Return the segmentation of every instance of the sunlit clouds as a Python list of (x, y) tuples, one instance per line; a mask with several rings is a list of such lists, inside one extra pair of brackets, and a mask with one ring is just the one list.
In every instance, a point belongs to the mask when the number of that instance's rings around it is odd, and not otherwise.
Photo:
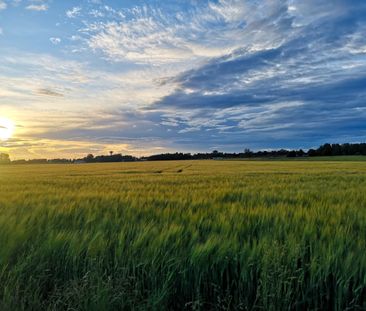
[(365, 122), (366, 114), (365, 96), (366, 70), (366, 4), (362, 1), (306, 1), (288, 0), (244, 1), (234, 0), (200, 1), (127, 1), (122, 4), (118, 1), (24, 1), (15, 3), (10, 1), (0, 1), (0, 117), (13, 119), (17, 127), (14, 135), (6, 140), (2, 139), (0, 148), (16, 158), (51, 157), (72, 157), (89, 153), (99, 154), (109, 150), (122, 153), (143, 154), (165, 151), (203, 151), (215, 149), (240, 151), (247, 147), (255, 149), (284, 148), (308, 148), (326, 142), (364, 141), (366, 132)]
[(0, 117), (0, 139), (1, 141), (5, 141), (11, 138), (14, 132), (15, 126), (14, 122), (11, 120), (6, 118)]

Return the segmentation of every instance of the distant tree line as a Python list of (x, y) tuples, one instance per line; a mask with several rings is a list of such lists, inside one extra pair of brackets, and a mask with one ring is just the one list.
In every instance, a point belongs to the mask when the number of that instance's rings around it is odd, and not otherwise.
[(338, 144), (330, 144), (328, 143), (321, 146), (317, 149), (316, 150), (312, 149), (308, 150), (308, 155), (311, 156), (329, 156), (350, 155), (366, 155), (366, 143), (350, 144), (352, 143)]
[(173, 160), (204, 159), (215, 159), (256, 158), (279, 158), (283, 157), (292, 158), (310, 157), (321, 156), (330, 156), (353, 155), (366, 155), (366, 143), (350, 144), (351, 143), (339, 144), (332, 144), (326, 143), (315, 149), (309, 149), (307, 152), (301, 149), (297, 150), (287, 150), (285, 149), (255, 152), (245, 148), (244, 152), (238, 153), (224, 153), (216, 150), (209, 153), (198, 153), (194, 154), (186, 153), (169, 153), (154, 155), (142, 158), (149, 161)]
[(113, 162), (133, 162), (138, 160), (139, 159), (130, 155), (114, 154), (112, 153), (114, 152), (110, 152), (110, 155), (107, 155), (95, 156), (91, 154), (88, 155), (84, 158), (76, 160), (76, 161), (88, 163), (94, 163)]
[(11, 161), (11, 164), (58, 164), (73, 163), (74, 161), (75, 160), (67, 159), (31, 159), (29, 160), (21, 159), (19, 160), (15, 160)]
[[(89, 153), (86, 157), (78, 159), (65, 159), (61, 158), (55, 159), (37, 159), (25, 160), (25, 159), (10, 161), (10, 160), (6, 163), (17, 164), (62, 164), (85, 163), (91, 163), (114, 162), (132, 162), (140, 160), (135, 157), (128, 155), (116, 154), (110, 153), (110, 155), (105, 155), (95, 156)], [(6, 155), (8, 158), (10, 156)], [(0, 162), (1, 164), (1, 159)]]
[(366, 143), (350, 144), (351, 143), (339, 144), (332, 144), (326, 143), (315, 149), (309, 149), (307, 152), (301, 149), (297, 150), (288, 150), (284, 149), (267, 151), (259, 151), (255, 152), (245, 148), (244, 151), (239, 153), (232, 153), (220, 152), (216, 150), (208, 153), (197, 153), (193, 154), (189, 153), (170, 153), (158, 154), (139, 158), (129, 155), (115, 154), (111, 151), (109, 155), (103, 155), (95, 156), (89, 153), (86, 157), (78, 159), (45, 159), (17, 160), (11, 161), (9, 155), (4, 153), (0, 153), (0, 164), (40, 164), (85, 163), (125, 162), (146, 161), (186, 160), (211, 159), (224, 159), (247, 158), (299, 158), (304, 157), (327, 156), (354, 155), (366, 155)]
[(194, 154), (188, 153), (171, 153), (159, 154), (141, 158), (148, 161), (178, 160), (187, 160), (210, 159), (225, 159), (248, 158), (271, 158), (278, 157), (276, 158), (285, 157), (302, 157), (308, 155), (302, 150), (293, 150), (289, 151), (284, 149), (272, 151), (262, 151), (254, 152), (246, 148), (245, 151), (241, 153), (228, 153), (220, 152), (216, 150), (212, 152), (208, 153), (198, 153)]

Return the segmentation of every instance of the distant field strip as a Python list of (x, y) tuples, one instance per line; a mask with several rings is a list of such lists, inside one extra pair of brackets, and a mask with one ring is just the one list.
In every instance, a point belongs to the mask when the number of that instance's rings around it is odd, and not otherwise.
[(357, 161), (208, 161), (150, 162), (107, 164), (54, 165), (18, 165), (0, 166), (0, 310), (313, 310), (366, 310), (366, 162)]

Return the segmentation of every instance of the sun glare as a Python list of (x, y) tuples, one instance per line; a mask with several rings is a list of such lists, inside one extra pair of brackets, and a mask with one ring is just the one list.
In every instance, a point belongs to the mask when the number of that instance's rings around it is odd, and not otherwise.
[(14, 132), (15, 126), (14, 122), (9, 119), (0, 117), (0, 140), (4, 141), (10, 139), (12, 136)]

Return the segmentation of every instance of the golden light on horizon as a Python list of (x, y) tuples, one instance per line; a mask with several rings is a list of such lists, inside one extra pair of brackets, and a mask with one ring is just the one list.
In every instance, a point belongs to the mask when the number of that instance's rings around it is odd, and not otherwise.
[(5, 141), (11, 138), (13, 135), (15, 128), (15, 124), (12, 120), (5, 118), (0, 117), (0, 139), (1, 141)]

